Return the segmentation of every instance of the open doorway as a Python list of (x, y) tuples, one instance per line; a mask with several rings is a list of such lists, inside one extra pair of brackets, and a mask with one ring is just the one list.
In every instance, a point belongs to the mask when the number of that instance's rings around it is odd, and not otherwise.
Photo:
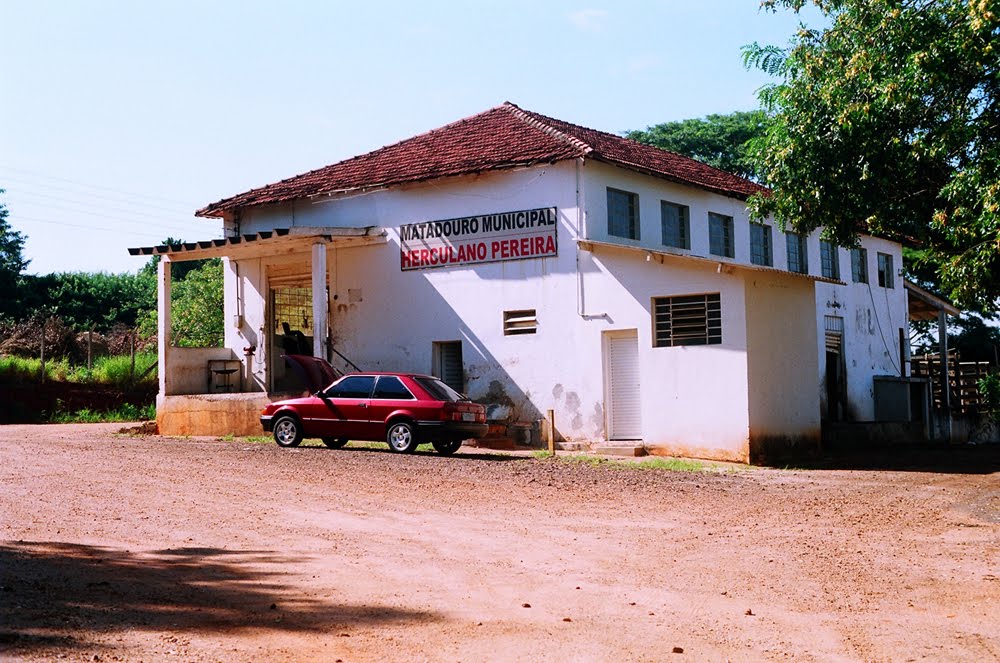
[(271, 384), (270, 389), (275, 392), (290, 391), (298, 391), (302, 388), (294, 374), (289, 373), (282, 356), (287, 354), (312, 355), (314, 328), (312, 317), (312, 290), (308, 287), (278, 287), (270, 289), (270, 321), (268, 332)]

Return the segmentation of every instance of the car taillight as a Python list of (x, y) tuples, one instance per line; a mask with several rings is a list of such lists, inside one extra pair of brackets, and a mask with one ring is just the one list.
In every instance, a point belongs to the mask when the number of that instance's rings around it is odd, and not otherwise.
[(478, 423), (485, 423), (485, 409), (482, 405), (471, 403), (445, 403), (441, 412), (441, 419), (445, 421), (474, 421)]

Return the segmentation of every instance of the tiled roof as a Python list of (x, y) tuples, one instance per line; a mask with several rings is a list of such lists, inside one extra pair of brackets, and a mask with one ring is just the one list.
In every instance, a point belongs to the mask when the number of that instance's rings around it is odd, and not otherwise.
[(766, 189), (750, 181), (680, 155), (611, 134), (575, 125), (524, 110), (508, 102), (484, 112), (368, 153), (221, 200), (197, 211), (196, 216), (219, 217), (243, 207), (282, 202), (304, 197), (375, 188), (485, 171), (556, 162), (580, 157), (591, 158), (741, 199)]

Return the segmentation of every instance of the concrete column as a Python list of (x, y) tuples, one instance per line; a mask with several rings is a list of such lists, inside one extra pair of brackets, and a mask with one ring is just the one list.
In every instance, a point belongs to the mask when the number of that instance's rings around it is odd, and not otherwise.
[(943, 419), (943, 435), (947, 441), (952, 442), (952, 419), (949, 368), (947, 333), (947, 313), (943, 310), (939, 310), (938, 317), (938, 334), (941, 374)]
[(168, 379), (170, 346), (171, 338), (171, 262), (168, 257), (162, 256), (157, 266), (158, 282), (157, 296), (158, 310), (158, 370), (159, 392), (162, 397), (168, 395), (170, 383)]
[(327, 272), (327, 259), (326, 244), (319, 242), (312, 245), (312, 298), (313, 320), (313, 356), (327, 358), (326, 346), (328, 319)]

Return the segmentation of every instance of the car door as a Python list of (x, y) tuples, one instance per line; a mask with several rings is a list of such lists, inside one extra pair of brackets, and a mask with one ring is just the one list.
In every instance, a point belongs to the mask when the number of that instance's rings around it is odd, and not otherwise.
[(378, 377), (369, 406), (370, 425), (368, 430), (373, 439), (383, 439), (386, 433), (385, 422), (389, 416), (402, 410), (409, 413), (416, 401), (415, 397), (397, 376), (391, 375), (383, 375)]
[(368, 375), (349, 375), (338, 381), (325, 390), (318, 393), (317, 397), (322, 405), (312, 428), (322, 437), (331, 437), (363, 440), (380, 439), (380, 437), (372, 438), (369, 433), (370, 417), (368, 412), (371, 392), (375, 382), (375, 377)]

